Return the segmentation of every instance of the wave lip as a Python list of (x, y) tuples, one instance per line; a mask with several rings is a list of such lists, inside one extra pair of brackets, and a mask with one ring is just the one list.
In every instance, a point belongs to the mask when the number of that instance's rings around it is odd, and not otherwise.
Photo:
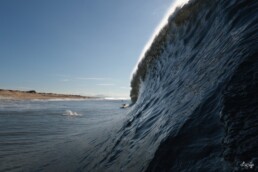
[(138, 63), (133, 71), (131, 82), (131, 91), (130, 96), (133, 103), (137, 101), (140, 89), (140, 85), (145, 79), (146, 74), (154, 60), (160, 57), (165, 50), (167, 45), (168, 41), (176, 41), (176, 35), (172, 35), (172, 38), (170, 34), (176, 34), (177, 28), (185, 23), (192, 18), (192, 14), (196, 12), (204, 3), (203, 1), (208, 1), (206, 0), (198, 0), (200, 1), (194, 0), (191, 1), (187, 0), (178, 0), (173, 4), (169, 11), (164, 18), (144, 48), (140, 56)]
[[(172, 4), (168, 11), (166, 13), (159, 25), (155, 28), (155, 30), (149, 40), (144, 47), (144, 48), (141, 53), (138, 60), (137, 64), (139, 64), (142, 59), (145, 58), (145, 54), (151, 46), (157, 35), (162, 31), (163, 27), (167, 25), (168, 23), (169, 17), (175, 12), (176, 8), (180, 8), (181, 7), (189, 2), (189, 0), (175, 0)], [(138, 66), (136, 65), (133, 71), (133, 75), (137, 70), (137, 68)]]

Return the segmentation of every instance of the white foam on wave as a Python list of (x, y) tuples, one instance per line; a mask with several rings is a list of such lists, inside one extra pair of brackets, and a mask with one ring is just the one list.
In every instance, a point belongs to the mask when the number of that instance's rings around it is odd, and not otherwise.
[(163, 18), (160, 23), (156, 28), (151, 36), (149, 40), (144, 47), (138, 59), (138, 61), (136, 65), (133, 70), (131, 77), (132, 79), (133, 74), (137, 71), (138, 65), (144, 57), (147, 50), (151, 47), (152, 43), (157, 35), (159, 34), (161, 30), (168, 22), (169, 17), (172, 15), (177, 7), (181, 7), (185, 4), (188, 3), (189, 0), (175, 0), (170, 7)]
[(66, 110), (63, 114), (63, 115), (68, 116), (80, 116), (82, 115), (76, 112), (74, 112), (70, 110)]
[(60, 99), (62, 98), (58, 98), (54, 99), (31, 99), (30, 101), (34, 102), (32, 101), (37, 102), (51, 102), (66, 101), (81, 101), (90, 100), (88, 99), (80, 98), (76, 99), (70, 98), (66, 98)]
[(0, 100), (12, 100), (14, 99), (10, 97), (0, 96)]
[(126, 97), (128, 98), (117, 98), (111, 97), (107, 97), (103, 99), (106, 100), (130, 100), (130, 98)]

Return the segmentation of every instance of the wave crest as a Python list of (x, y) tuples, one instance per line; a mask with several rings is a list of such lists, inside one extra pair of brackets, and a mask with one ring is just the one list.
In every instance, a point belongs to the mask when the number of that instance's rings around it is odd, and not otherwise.
[(63, 115), (68, 116), (80, 116), (82, 115), (76, 112), (74, 112), (70, 110), (66, 110), (63, 114)]

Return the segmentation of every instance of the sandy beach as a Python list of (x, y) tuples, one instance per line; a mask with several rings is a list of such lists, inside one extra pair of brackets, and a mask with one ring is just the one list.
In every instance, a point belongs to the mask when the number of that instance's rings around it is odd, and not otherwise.
[(37, 99), (41, 100), (52, 99), (86, 99), (95, 98), (93, 97), (77, 95), (59, 94), (51, 93), (39, 93), (33, 90), (29, 91), (11, 90), (6, 90), (0, 89), (0, 99), (7, 99), (22, 100), (26, 100)]

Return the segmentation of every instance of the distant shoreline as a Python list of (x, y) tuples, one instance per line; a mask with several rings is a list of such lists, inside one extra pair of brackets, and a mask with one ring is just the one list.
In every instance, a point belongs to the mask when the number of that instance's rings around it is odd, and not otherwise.
[(15, 90), (0, 89), (0, 99), (4, 99), (21, 100), (31, 100), (36, 99), (40, 100), (57, 99), (94, 99), (98, 97), (96, 97), (85, 96), (77, 95), (62, 94), (50, 93), (39, 93), (34, 90), (27, 91)]

